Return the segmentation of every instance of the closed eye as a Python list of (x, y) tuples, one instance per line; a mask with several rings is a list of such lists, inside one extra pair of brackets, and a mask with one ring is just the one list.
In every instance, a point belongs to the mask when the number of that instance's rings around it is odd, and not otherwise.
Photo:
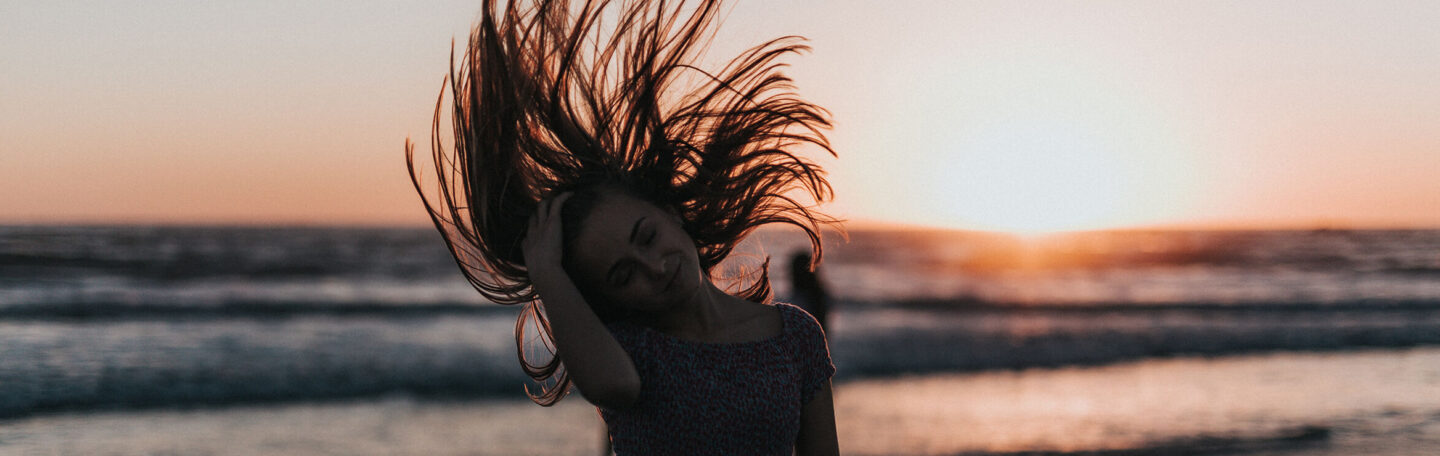
[(626, 263), (617, 266), (611, 270), (608, 280), (612, 285), (623, 285), (628, 282), (633, 272), (634, 268), (632, 264)]
[[(642, 216), (633, 223), (630, 231), (629, 242), (643, 247), (648, 246), (653, 242), (657, 234), (653, 224), (646, 223), (648, 217)], [(628, 283), (635, 269), (635, 265), (627, 260), (612, 266), (606, 279), (613, 286), (622, 286)]]

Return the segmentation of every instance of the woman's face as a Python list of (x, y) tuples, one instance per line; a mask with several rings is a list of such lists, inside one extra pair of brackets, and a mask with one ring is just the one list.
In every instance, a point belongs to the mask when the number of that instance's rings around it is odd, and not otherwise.
[(652, 204), (619, 191), (603, 190), (595, 206), (582, 222), (570, 253), (573, 278), (579, 286), (617, 308), (646, 312), (663, 312), (694, 296), (701, 287), (703, 275), (693, 241), (683, 229), (677, 216)]

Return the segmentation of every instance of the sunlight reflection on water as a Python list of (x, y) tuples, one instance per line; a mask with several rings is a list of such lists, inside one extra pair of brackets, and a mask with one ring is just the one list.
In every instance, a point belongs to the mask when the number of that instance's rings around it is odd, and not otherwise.
[(1198, 358), (1148, 361), (1095, 368), (1070, 368), (941, 375), (849, 382), (837, 390), (837, 415), (847, 454), (951, 454), (961, 452), (1053, 451), (1121, 449), (1192, 439), (1198, 436), (1264, 440), (1284, 431), (1309, 426), (1331, 430), (1336, 445), (1342, 446), (1368, 422), (1396, 412), (1428, 421), (1428, 432), (1406, 434), (1415, 446), (1440, 443), (1440, 349), (1422, 349), (1398, 352), (1358, 352), (1331, 354), (1276, 354), (1217, 359)]

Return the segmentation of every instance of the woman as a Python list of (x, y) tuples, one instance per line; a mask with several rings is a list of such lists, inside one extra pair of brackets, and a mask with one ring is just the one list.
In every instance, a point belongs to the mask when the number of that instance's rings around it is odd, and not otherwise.
[[(808, 313), (787, 304), (771, 304), (767, 268), (762, 265), (755, 280), (731, 294), (717, 285), (717, 268), (743, 238), (765, 223), (788, 223), (805, 231), (819, 260), (819, 225), (833, 222), (792, 197), (804, 193), (817, 202), (830, 199), (830, 188), (821, 169), (791, 152), (808, 144), (832, 153), (820, 129), (829, 126), (823, 110), (796, 97), (775, 59), (804, 49), (794, 37), (776, 39), (748, 51), (714, 73), (693, 64), (713, 29), (717, 0), (688, 5), (654, 1), (519, 4), (511, 0), (501, 12), (493, 0), (487, 1), (459, 65), (446, 80), (453, 102), (454, 148), (449, 151), (432, 139), (435, 195), (427, 195), (410, 144), (406, 151), (413, 182), (466, 277), (485, 296), (496, 303), (525, 305), (515, 325), (521, 365), (540, 386), (530, 397), (542, 406), (555, 404), (574, 386), (602, 411), (616, 454), (837, 454), (829, 378), (834, 373), (822, 329)], [(537, 362), (526, 354), (534, 338), (553, 355)], [(439, 136), (443, 90), (431, 134)]]

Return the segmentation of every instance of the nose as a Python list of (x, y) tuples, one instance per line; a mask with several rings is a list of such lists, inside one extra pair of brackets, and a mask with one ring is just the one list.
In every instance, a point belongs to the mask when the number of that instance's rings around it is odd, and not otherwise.
[(639, 262), (644, 271), (652, 277), (663, 278), (665, 270), (664, 258), (662, 256), (653, 254), (651, 255), (647, 255)]

